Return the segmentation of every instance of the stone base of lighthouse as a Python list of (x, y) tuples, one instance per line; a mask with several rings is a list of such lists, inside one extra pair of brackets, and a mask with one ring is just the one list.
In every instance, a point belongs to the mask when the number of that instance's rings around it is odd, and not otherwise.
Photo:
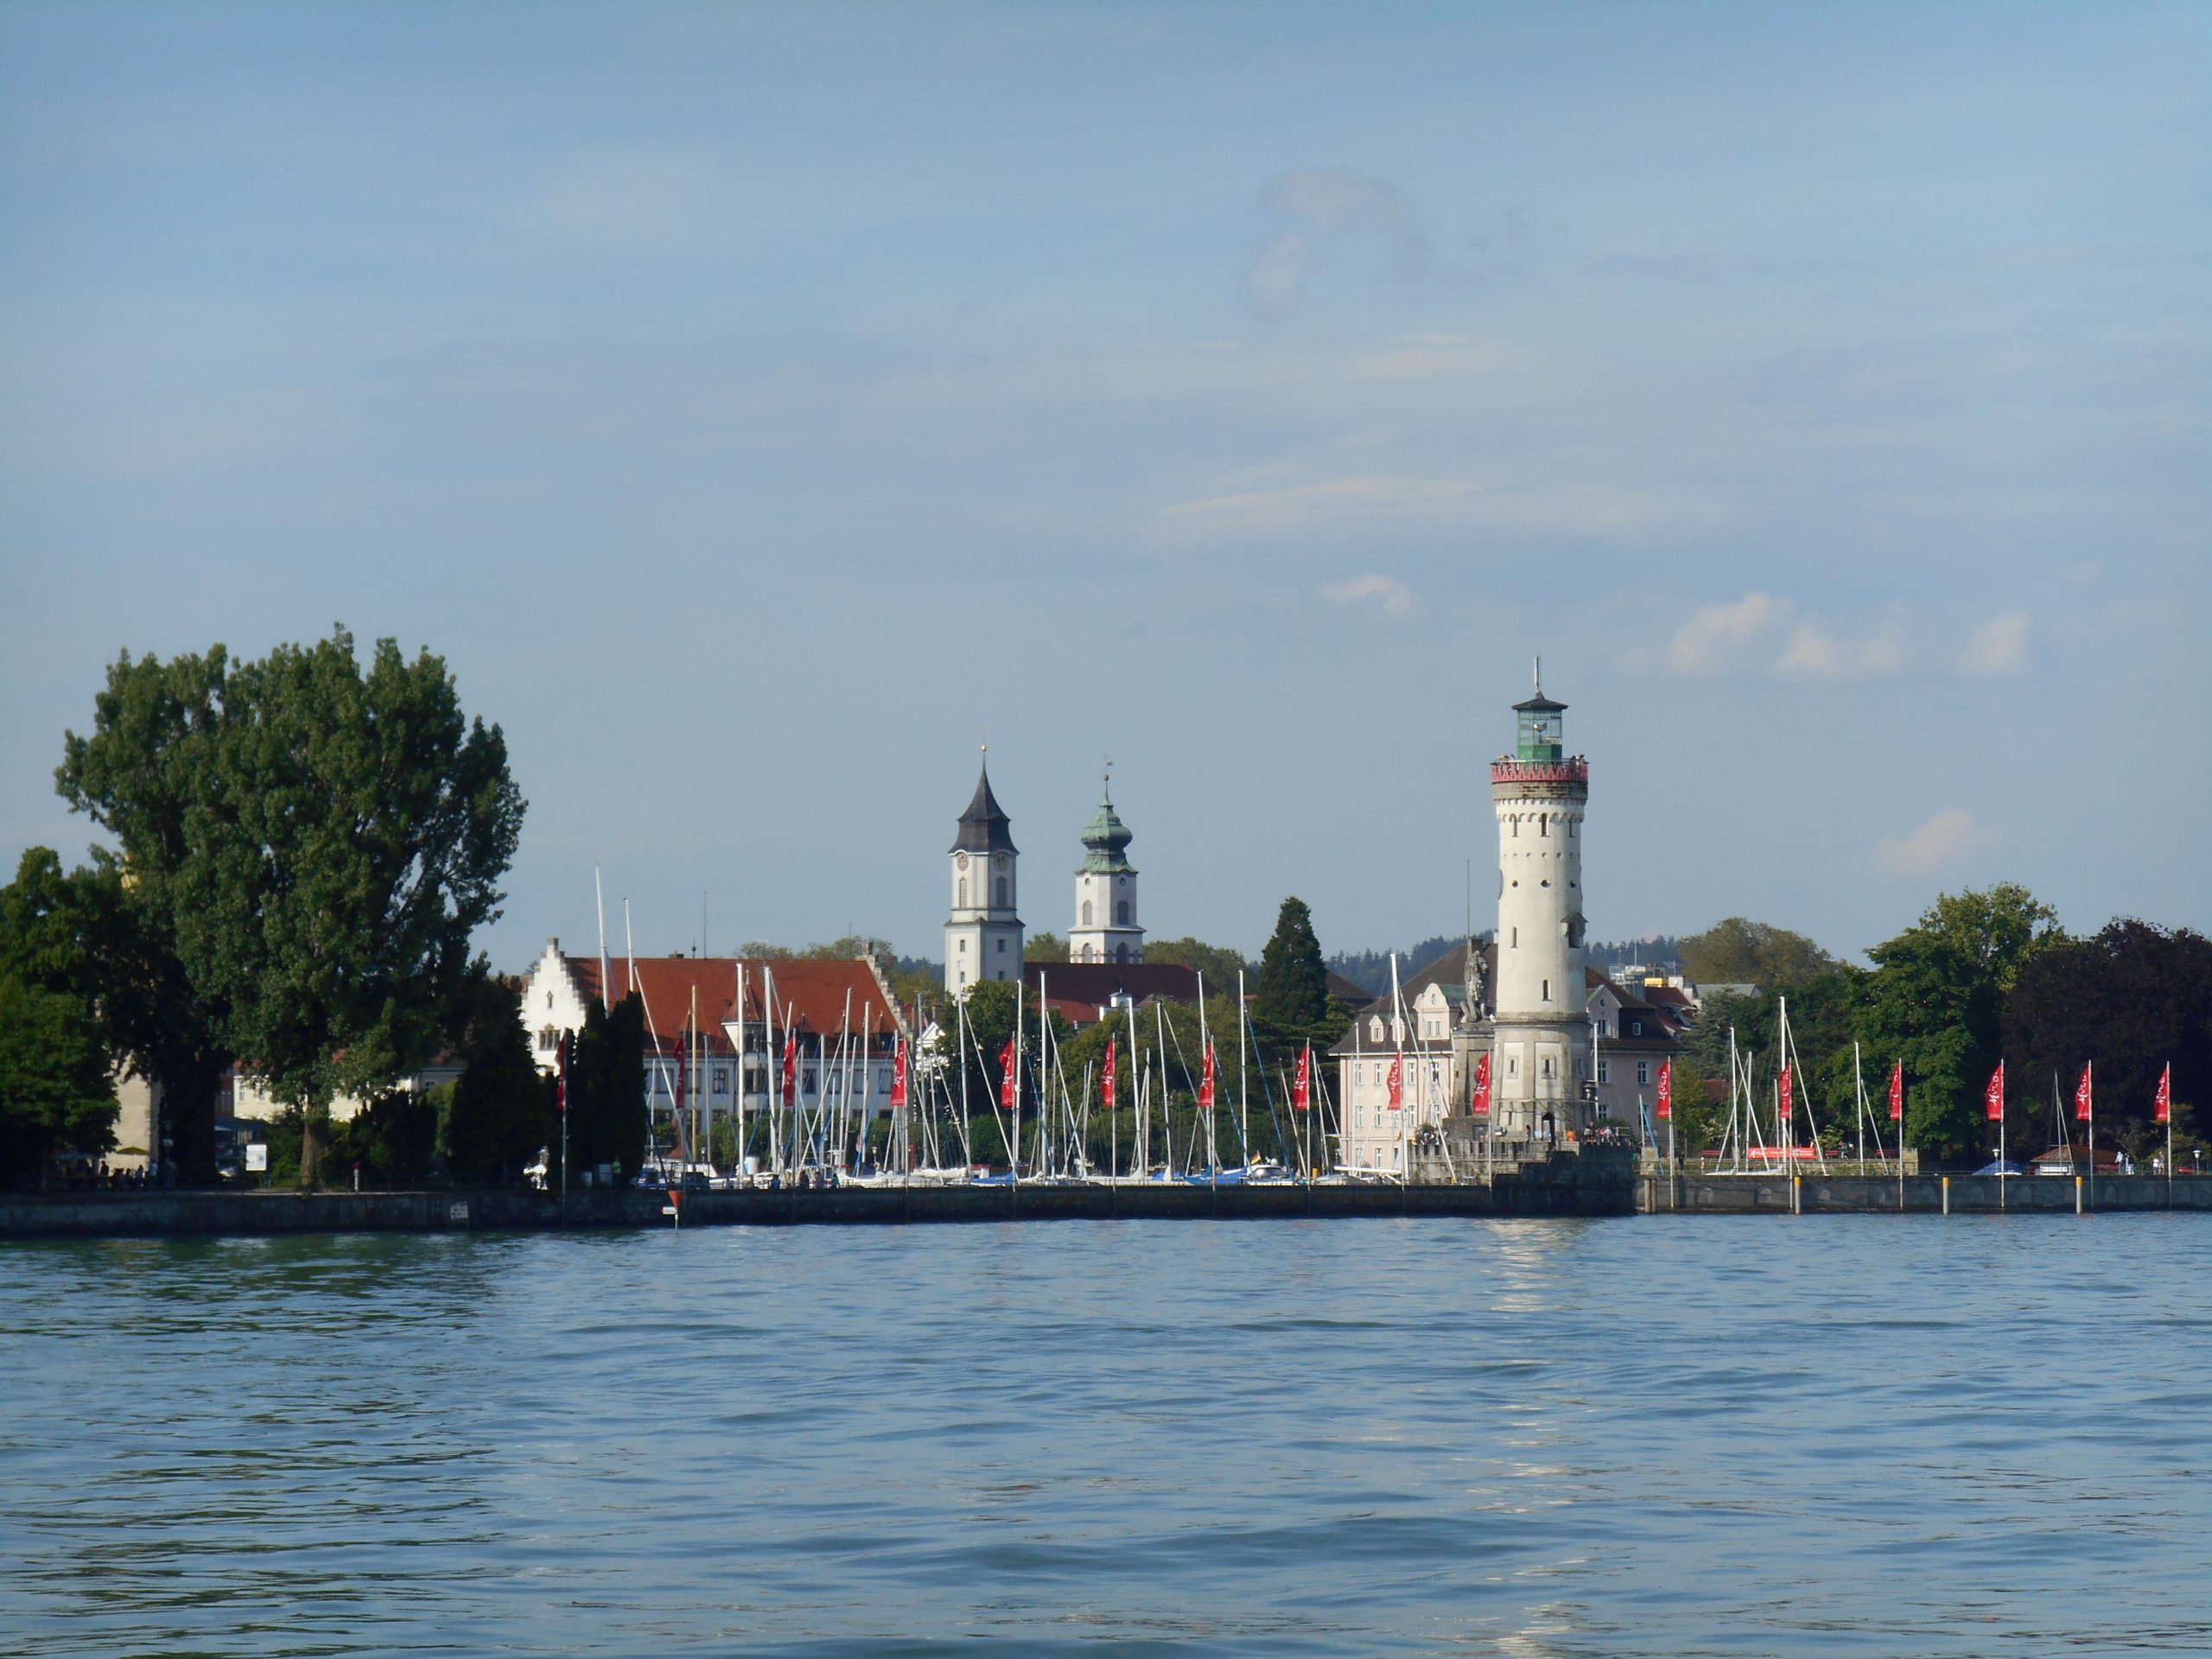
[(1497, 1135), (1511, 1141), (1586, 1135), (1594, 1125), (1595, 1106), (1588, 1099), (1585, 1084), (1592, 1079), (1591, 1033), (1586, 1020), (1575, 1015), (1518, 1016), (1502, 1012), (1495, 1017), (1492, 1040), (1492, 1099)]

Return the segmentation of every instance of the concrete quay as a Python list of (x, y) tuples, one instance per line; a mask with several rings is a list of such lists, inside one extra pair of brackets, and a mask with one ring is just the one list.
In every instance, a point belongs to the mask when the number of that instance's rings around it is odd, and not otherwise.
[[(1763, 1214), (1912, 1212), (1957, 1214), (2012, 1211), (2073, 1214), (2076, 1207), (2076, 1181), (2063, 1176), (1908, 1175), (1901, 1184), (1893, 1177), (1800, 1174), (1794, 1201), (1789, 1173), (1726, 1175), (1687, 1172), (1678, 1174), (1644, 1173), (1637, 1179), (1637, 1206), (1640, 1213)], [(2080, 1181), (2082, 1211), (2212, 1210), (2212, 1176), (2101, 1175)]]
[[(859, 1186), (684, 1193), (680, 1202), (682, 1225), (884, 1224), (1102, 1219), (1318, 1219), (1388, 1217), (1597, 1216), (1631, 1214), (1636, 1202), (1632, 1160), (1624, 1154), (1563, 1154), (1498, 1173), (1489, 1184), (1205, 1185), (1184, 1184)], [(513, 1190), (315, 1193), (211, 1191), (0, 1195), (0, 1238), (249, 1235), (670, 1227), (664, 1191), (594, 1188), (559, 1195)]]

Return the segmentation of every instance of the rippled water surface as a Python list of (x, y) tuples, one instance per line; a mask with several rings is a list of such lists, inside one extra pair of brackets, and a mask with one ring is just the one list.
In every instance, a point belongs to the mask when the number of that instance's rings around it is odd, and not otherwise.
[(0, 1245), (0, 1649), (13, 1653), (938, 1653), (993, 1637), (1023, 1653), (1960, 1654), (2212, 1650), (2212, 1216), (1659, 1218), (1605, 1222), (1095, 1223), (981, 1227)]

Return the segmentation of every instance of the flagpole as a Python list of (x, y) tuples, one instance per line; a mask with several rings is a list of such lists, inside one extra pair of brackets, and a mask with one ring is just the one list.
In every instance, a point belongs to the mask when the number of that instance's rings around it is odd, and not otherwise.
[(2088, 1103), (2089, 1179), (2088, 1186), (2090, 1208), (2094, 1211), (2095, 1195), (2094, 1180), (2096, 1173), (2094, 1124), (2094, 1059), (2085, 1065), (2084, 1080), (2088, 1089)]

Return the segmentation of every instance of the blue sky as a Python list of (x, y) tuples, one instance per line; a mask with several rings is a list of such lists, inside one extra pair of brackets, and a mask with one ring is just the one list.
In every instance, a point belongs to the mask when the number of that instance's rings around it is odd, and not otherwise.
[(1024, 919), (1065, 931), (1080, 830), (1109, 753), (1153, 929), (1257, 949), (1285, 893), (1309, 899), (1326, 946), (1400, 944), (1452, 927), (1495, 856), (1485, 779), (1537, 651), (1593, 772), (1586, 891), (1598, 937), (1687, 930), (1742, 912), (1859, 950), (1958, 885), (2022, 880), (2083, 929), (2119, 912), (2212, 927), (2212, 15), (2200, 7), (11, 7), (0, 16), (0, 855), (90, 838), (50, 793), (50, 772), (116, 652), (265, 648), (347, 626), (444, 653), (470, 707), (503, 725), (531, 810), (493, 957), (518, 967), (545, 936), (589, 937), (592, 860), (635, 906), (641, 949), (711, 945), (869, 931), (935, 955), (949, 842), (983, 732), (1025, 860)]

